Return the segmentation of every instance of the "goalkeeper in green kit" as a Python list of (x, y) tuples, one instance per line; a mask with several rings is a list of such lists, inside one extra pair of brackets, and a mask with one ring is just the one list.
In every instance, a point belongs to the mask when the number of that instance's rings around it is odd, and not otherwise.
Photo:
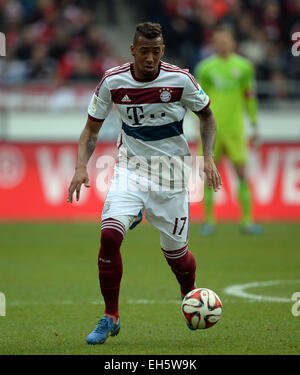
[[(214, 47), (216, 54), (200, 62), (196, 67), (194, 76), (201, 86), (211, 99), (211, 107), (214, 113), (218, 125), (216, 134), (215, 153), (215, 163), (218, 163), (224, 154), (229, 158), (233, 165), (239, 180), (239, 188), (238, 192), (242, 215), (242, 224), (241, 228), (242, 232), (252, 234), (260, 234), (262, 230), (261, 226), (253, 223), (251, 212), (251, 194), (246, 177), (245, 169), (247, 160), (247, 138), (245, 134), (244, 123), (244, 112), (246, 107), (253, 129), (253, 143), (257, 144), (257, 100), (255, 90), (255, 85), (254, 70), (252, 64), (246, 59), (234, 53), (235, 45), (235, 41), (231, 30), (226, 27), (221, 26), (215, 30), (213, 37)], [(213, 233), (215, 229), (215, 221), (213, 211), (213, 190), (206, 187), (204, 196), (205, 208), (205, 222), (201, 229), (202, 235), (209, 235)]]

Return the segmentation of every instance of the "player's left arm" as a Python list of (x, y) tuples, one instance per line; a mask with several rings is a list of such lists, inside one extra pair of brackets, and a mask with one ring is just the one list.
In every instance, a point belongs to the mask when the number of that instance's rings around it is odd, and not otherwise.
[(208, 96), (197, 82), (193, 76), (189, 73), (185, 75), (185, 83), (181, 101), (184, 106), (188, 108), (196, 114), (200, 120), (200, 130), (202, 142), (204, 161), (204, 171), (206, 175), (208, 187), (212, 188), (216, 191), (221, 188), (222, 183), (220, 175), (214, 163), (214, 149), (216, 134), (216, 122), (212, 111), (209, 106), (210, 100)]
[(202, 143), (203, 150), (204, 164), (204, 171), (206, 175), (207, 179), (207, 184), (209, 188), (213, 188), (215, 192), (221, 188), (222, 182), (221, 177), (216, 166), (214, 162), (214, 150), (216, 134), (216, 121), (212, 111), (209, 106), (198, 112), (194, 112), (198, 117), (200, 121), (200, 131)]

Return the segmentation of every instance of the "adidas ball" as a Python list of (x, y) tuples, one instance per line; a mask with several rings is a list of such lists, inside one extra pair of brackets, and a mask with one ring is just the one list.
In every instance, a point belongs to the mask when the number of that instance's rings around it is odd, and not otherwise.
[(210, 328), (214, 325), (220, 320), (222, 312), (222, 304), (220, 299), (215, 292), (209, 289), (205, 288), (199, 288), (193, 290), (187, 294), (184, 298), (182, 302), (181, 309), (184, 317), (189, 328), (193, 330)]

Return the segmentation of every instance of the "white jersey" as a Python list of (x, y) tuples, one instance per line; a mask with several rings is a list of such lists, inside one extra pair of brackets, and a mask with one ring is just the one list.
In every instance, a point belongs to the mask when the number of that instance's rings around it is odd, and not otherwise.
[(209, 98), (201, 88), (192, 75), (186, 70), (164, 62), (160, 62), (157, 74), (150, 79), (142, 80), (135, 77), (133, 63), (128, 63), (106, 71), (91, 100), (88, 110), (88, 116), (94, 120), (104, 120), (110, 112), (113, 102), (119, 110), (122, 122), (121, 132), (118, 139), (119, 157), (126, 154), (128, 158), (134, 156), (142, 156), (148, 160), (153, 156), (183, 156), (190, 155), (188, 144), (183, 132), (183, 121), (187, 108), (194, 112), (198, 112), (205, 108), (209, 105)]

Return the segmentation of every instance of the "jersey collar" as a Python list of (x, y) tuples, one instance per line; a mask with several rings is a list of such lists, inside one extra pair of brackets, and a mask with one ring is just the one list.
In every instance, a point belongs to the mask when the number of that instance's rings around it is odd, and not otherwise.
[(139, 82), (149, 82), (155, 80), (158, 76), (160, 74), (161, 62), (159, 62), (158, 70), (156, 74), (153, 77), (149, 78), (141, 79), (136, 77), (134, 72), (133, 63), (130, 64), (130, 69), (133, 79), (134, 79)]

